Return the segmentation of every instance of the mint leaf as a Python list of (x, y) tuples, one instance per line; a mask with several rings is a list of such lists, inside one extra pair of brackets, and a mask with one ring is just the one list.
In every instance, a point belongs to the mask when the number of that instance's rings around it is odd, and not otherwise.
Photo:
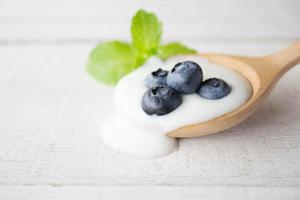
[(152, 55), (156, 54), (157, 51), (160, 44), (161, 37), (162, 33), (162, 25), (154, 13), (151, 13), (144, 10), (139, 10), (133, 18), (132, 20), (131, 27), (131, 34), (133, 46), (146, 58), (150, 57)]
[(98, 45), (90, 54), (89, 60), (87, 66), (87, 70), (93, 77), (102, 82), (113, 85), (117, 83), (117, 81), (127, 74), (135, 69), (145, 61), (143, 60), (137, 60), (137, 53), (135, 49), (129, 44), (124, 42), (116, 41), (111, 41)]
[(160, 59), (165, 60), (173, 56), (180, 55), (190, 54), (194, 54), (198, 52), (197, 51), (193, 49), (187, 47), (180, 43), (174, 42), (173, 43), (169, 43), (165, 45), (159, 47), (158, 55), (157, 55)]
[(197, 52), (179, 43), (171, 43), (161, 46), (160, 44), (162, 32), (162, 25), (154, 13), (148, 12), (144, 10), (139, 10), (133, 18), (132, 21), (131, 28), (132, 44), (119, 41), (111, 41), (99, 45), (91, 51), (87, 67), (87, 71), (96, 79), (107, 84), (114, 85), (125, 75), (137, 68), (141, 66), (152, 56), (156, 56), (163, 60), (165, 60), (173, 56), (181, 54), (192, 54)]

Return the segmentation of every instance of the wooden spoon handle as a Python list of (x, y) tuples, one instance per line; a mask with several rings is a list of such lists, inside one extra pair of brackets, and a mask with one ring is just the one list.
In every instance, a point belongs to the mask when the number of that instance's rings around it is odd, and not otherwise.
[(291, 68), (299, 63), (300, 63), (300, 41), (298, 41), (296, 42), (290, 46), (275, 53), (268, 56), (265, 56), (264, 59), (269, 62), (270, 66), (274, 67), (274, 69), (276, 69), (282, 73), (282, 74), (289, 70)]

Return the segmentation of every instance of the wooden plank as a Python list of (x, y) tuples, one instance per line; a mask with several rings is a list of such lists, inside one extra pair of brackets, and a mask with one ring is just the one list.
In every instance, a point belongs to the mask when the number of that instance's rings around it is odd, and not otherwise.
[(168, 0), (163, 2), (159, 1), (135, 0), (131, 1), (109, 0), (111, 1), (91, 0), (87, 1), (81, 0), (76, 1), (62, 0), (45, 1), (31, 0), (22, 1), (14, 0), (2, 0), (0, 3), (0, 39), (2, 42), (35, 41), (47, 40), (58, 41), (73, 40), (82, 41), (112, 39), (129, 39), (129, 33), (130, 19), (137, 9), (142, 8), (153, 11), (159, 16), (164, 23), (165, 37), (172, 40), (179, 39), (195, 39), (204, 38), (212, 40), (219, 38), (234, 40), (247, 38), (254, 39), (281, 39), (281, 40), (298, 38), (300, 34), (299, 20), (300, 16), (299, 10), (300, 6), (300, 2), (296, 0), (292, 0), (287, 3), (285, 0), (276, 0), (271, 3), (265, 0), (245, 1), (232, 0), (228, 1), (215, 1), (198, 0), (178, 1)]
[[(102, 145), (99, 136), (99, 128), (103, 120), (111, 113), (113, 108), (112, 101), (113, 88), (104, 86), (93, 80), (85, 73), (84, 66), (88, 53), (93, 45), (75, 44), (68, 45), (34, 45), (18, 46), (10, 45), (0, 46), (0, 184), (52, 184), (56, 185), (73, 184), (137, 184), (224, 186), (300, 186), (300, 137), (299, 133), (300, 103), (300, 91), (297, 83), (300, 72), (300, 68), (296, 67), (281, 80), (269, 99), (255, 115), (240, 125), (223, 133), (200, 138), (188, 139), (181, 140), (179, 150), (168, 157), (154, 160), (144, 160), (132, 158), (113, 152)], [(258, 55), (269, 53), (288, 44), (284, 43), (213, 43), (205, 42), (191, 45), (203, 51), (214, 51)]]
[(234, 199), (245, 200), (258, 200), (262, 199), (279, 200), (285, 199), (286, 200), (294, 200), (300, 198), (300, 192), (299, 188), (287, 187), (240, 187), (189, 187), (155, 186), (63, 186), (59, 187), (47, 186), (0, 186), (0, 198), (3, 200), (13, 200), (17, 199), (28, 200), (41, 200), (39, 199), (48, 200), (65, 200), (69, 199), (84, 200), (88, 199), (91, 200), (117, 200), (121, 199), (126, 200), (155, 200), (159, 198), (161, 200), (167, 200), (171, 199), (176, 200), (187, 199), (191, 200), (202, 199), (219, 200), (221, 196), (223, 200), (230, 200)]

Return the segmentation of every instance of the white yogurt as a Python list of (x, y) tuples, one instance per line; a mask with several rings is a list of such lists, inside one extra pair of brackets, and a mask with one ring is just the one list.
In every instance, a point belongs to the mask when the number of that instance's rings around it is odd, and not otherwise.
[[(139, 157), (143, 157), (147, 158), (164, 156), (173, 152), (177, 146), (176, 140), (167, 136), (166, 133), (184, 126), (207, 121), (223, 115), (236, 109), (245, 103), (250, 97), (252, 93), (252, 89), (247, 80), (237, 73), (229, 69), (212, 63), (197, 56), (180, 56), (172, 59), (164, 63), (157, 59), (153, 58), (142, 67), (127, 75), (119, 81), (115, 89), (114, 98), (114, 102), (117, 112), (105, 121), (101, 129), (101, 138), (106, 145), (120, 152)], [(175, 64), (181, 61), (185, 61), (190, 60), (197, 62), (202, 67), (204, 79), (216, 77), (224, 80), (230, 85), (232, 89), (230, 94), (223, 98), (218, 100), (211, 100), (205, 99), (196, 94), (183, 95), (183, 102), (177, 109), (165, 115), (159, 116), (154, 115), (150, 116), (145, 113), (141, 107), (141, 100), (143, 95), (147, 89), (144, 83), (145, 77), (152, 72), (160, 68), (168, 70), (172, 69)]]

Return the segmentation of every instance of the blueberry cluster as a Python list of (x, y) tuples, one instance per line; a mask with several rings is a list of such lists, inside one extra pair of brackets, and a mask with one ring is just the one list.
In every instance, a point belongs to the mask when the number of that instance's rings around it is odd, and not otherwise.
[(177, 108), (182, 102), (182, 95), (196, 93), (202, 97), (208, 99), (218, 99), (222, 98), (226, 96), (231, 92), (231, 88), (224, 80), (216, 78), (211, 78), (203, 81), (203, 72), (200, 66), (196, 63), (192, 61), (186, 61), (177, 63), (171, 71), (162, 70), (160, 68), (148, 75), (145, 79), (145, 85), (149, 88), (143, 95), (141, 104), (143, 111), (149, 115), (155, 114), (158, 115), (163, 115), (171, 112)]

